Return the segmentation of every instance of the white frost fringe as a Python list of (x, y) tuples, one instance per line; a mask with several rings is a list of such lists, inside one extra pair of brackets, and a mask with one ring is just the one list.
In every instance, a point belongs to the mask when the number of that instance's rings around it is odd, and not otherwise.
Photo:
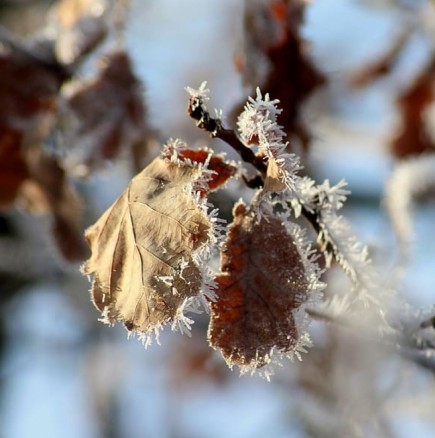
[(279, 169), (281, 178), (286, 188), (291, 191), (295, 190), (296, 172), (301, 169), (299, 157), (294, 154), (284, 153), (289, 143), (283, 141), (285, 133), (277, 122), (277, 116), (283, 111), (277, 107), (279, 100), (270, 100), (269, 94), (265, 94), (264, 99), (258, 86), (256, 90), (257, 95), (255, 100), (250, 97), (243, 111), (240, 115), (237, 123), (239, 132), (242, 140), (248, 145), (254, 142), (258, 142), (259, 150), (265, 154), (268, 158), (268, 165), (273, 165)]
[(209, 308), (208, 301), (213, 301), (217, 298), (214, 290), (216, 286), (214, 280), (215, 274), (209, 266), (210, 260), (216, 249), (222, 242), (226, 229), (224, 225), (225, 221), (218, 217), (218, 209), (208, 202), (205, 197), (201, 197), (200, 191), (208, 188), (208, 181), (212, 178), (213, 171), (209, 170), (208, 166), (212, 153), (211, 151), (205, 163), (194, 162), (188, 159), (179, 159), (177, 154), (188, 146), (182, 141), (178, 139), (169, 141), (164, 150), (171, 153), (169, 160), (181, 167), (186, 166), (198, 169), (198, 178), (186, 189), (190, 194), (209, 221), (211, 225), (208, 237), (208, 242), (192, 255), (193, 262), (200, 271), (202, 280), (201, 292), (196, 296), (187, 298), (178, 310), (176, 317), (171, 326), (173, 331), (179, 331), (190, 336), (191, 325), (195, 322), (186, 316), (184, 312), (201, 313), (201, 307), (208, 312)]

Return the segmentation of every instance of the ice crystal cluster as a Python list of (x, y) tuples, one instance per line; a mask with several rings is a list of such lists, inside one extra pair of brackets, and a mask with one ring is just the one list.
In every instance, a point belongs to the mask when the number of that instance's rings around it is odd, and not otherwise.
[(277, 107), (279, 100), (271, 100), (267, 93), (264, 97), (258, 87), (256, 99), (250, 98), (238, 120), (239, 135), (247, 146), (257, 142), (260, 152), (264, 153), (268, 160), (268, 176), (271, 164), (278, 167), (280, 180), (285, 183), (285, 187), (275, 193), (271, 200), (271, 204), (280, 204), (286, 211), (290, 205), (295, 219), (306, 213), (314, 217), (318, 227), (317, 239), (324, 256), (328, 269), (333, 259), (338, 262), (351, 281), (351, 293), (340, 298), (335, 295), (321, 306), (331, 314), (338, 314), (356, 302), (372, 309), (379, 324), (386, 329), (385, 316), (382, 310), (394, 291), (385, 285), (370, 259), (367, 247), (360, 242), (347, 219), (339, 212), (350, 193), (346, 188), (347, 183), (343, 180), (332, 186), (328, 179), (319, 185), (309, 177), (301, 177), (297, 173), (301, 168), (298, 156), (284, 152), (289, 144), (283, 141), (285, 134), (277, 122), (277, 117), (282, 111)]
[(244, 143), (248, 144), (257, 143), (260, 154), (264, 154), (267, 159), (269, 176), (274, 176), (290, 190), (295, 190), (296, 178), (296, 172), (301, 168), (299, 158), (294, 154), (290, 154), (285, 152), (288, 145), (284, 140), (285, 134), (281, 127), (277, 122), (277, 116), (283, 111), (277, 107), (279, 100), (270, 100), (269, 95), (265, 94), (264, 99), (259, 88), (256, 89), (256, 100), (250, 97), (243, 111), (240, 115), (237, 123), (240, 135)]

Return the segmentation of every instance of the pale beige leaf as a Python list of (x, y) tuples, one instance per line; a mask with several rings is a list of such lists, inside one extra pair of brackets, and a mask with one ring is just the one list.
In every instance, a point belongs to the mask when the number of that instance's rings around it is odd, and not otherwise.
[(125, 192), (85, 234), (93, 254), (83, 267), (84, 274), (94, 274), (92, 293), (95, 305), (104, 315), (109, 323), (123, 322), (128, 329), (147, 334), (163, 324), (176, 321), (186, 299), (199, 294), (202, 283), (201, 273), (194, 260), (195, 255), (208, 241), (211, 228), (210, 220), (191, 194), (191, 184), (199, 175), (200, 171), (197, 167), (182, 166), (166, 161), (162, 158), (157, 158), (134, 178)]

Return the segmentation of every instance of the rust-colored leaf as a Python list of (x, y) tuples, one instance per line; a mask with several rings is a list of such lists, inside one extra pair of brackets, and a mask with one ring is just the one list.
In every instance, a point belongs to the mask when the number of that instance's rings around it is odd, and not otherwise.
[(307, 97), (320, 85), (326, 80), (310, 60), (307, 51), (307, 44), (302, 40), (298, 30), (287, 25), (284, 29), (284, 38), (267, 51), (267, 56), (271, 63), (270, 73), (261, 88), (280, 100), (280, 104), (283, 111), (278, 120), (288, 135), (298, 138), (303, 146), (307, 147), (310, 140), (310, 135), (301, 118), (302, 107)]
[(50, 128), (50, 123), (56, 108), (56, 98), (62, 79), (56, 70), (50, 68), (42, 59), (39, 63), (37, 59), (12, 49), (8, 50), (0, 48), (0, 132), (14, 130), (19, 132), (21, 136), (19, 141), (23, 141), (27, 144), (36, 142), (45, 137)]
[(11, 207), (14, 203), (19, 193), (19, 191), (23, 183), (28, 177), (28, 171), (21, 154), (20, 143), (21, 133), (16, 130), (5, 128), (0, 132), (0, 207), (5, 208)]
[[(70, 261), (83, 261), (89, 254), (83, 234), (82, 229), (82, 202), (69, 182), (65, 173), (55, 158), (49, 155), (39, 147), (32, 147), (27, 150), (25, 154), (30, 179), (39, 189), (45, 198), (43, 202), (48, 206), (53, 218), (52, 229), (55, 240), (63, 256)], [(29, 186), (24, 185), (21, 192), (21, 202), (25, 202), (28, 206), (32, 206), (32, 201), (33, 191), (29, 191)], [(38, 210), (38, 206), (33, 206), (33, 210)]]
[(71, 91), (66, 91), (66, 106), (63, 123), (66, 127), (63, 137), (65, 145), (70, 155), (70, 160), (65, 164), (69, 167), (78, 167), (81, 173), (86, 173), (102, 165), (105, 160), (114, 159), (124, 150), (128, 150), (144, 136), (145, 126), (145, 109), (143, 104), (140, 83), (134, 74), (128, 54), (123, 49), (104, 56), (100, 61), (100, 69), (95, 79), (85, 83), (81, 83)]
[(398, 133), (391, 141), (391, 149), (393, 154), (401, 159), (413, 155), (417, 155), (426, 152), (435, 151), (435, 143), (425, 123), (425, 112), (434, 101), (435, 97), (435, 61), (432, 61), (409, 88), (399, 97), (398, 104), (400, 112), (402, 126)]
[[(302, 106), (315, 89), (325, 82), (325, 78), (311, 61), (306, 42), (302, 39), (300, 29), (303, 19), (306, 3), (300, 0), (274, 0), (267, 2), (247, 4), (246, 29), (247, 48), (246, 55), (246, 64), (244, 70), (244, 81), (255, 87), (259, 85), (261, 89), (278, 99), (283, 110), (277, 120), (289, 137), (298, 139), (303, 147), (307, 147), (310, 141), (310, 134), (301, 118)], [(236, 109), (236, 114), (241, 113), (241, 106)]]
[(9, 208), (18, 203), (34, 212), (51, 212), (53, 216), (53, 231), (60, 249), (65, 258), (71, 261), (86, 259), (87, 250), (81, 229), (81, 202), (70, 185), (63, 170), (55, 158), (49, 155), (41, 146), (50, 133), (55, 121), (57, 106), (57, 93), (64, 77), (37, 51), (32, 55), (12, 49), (0, 52), (0, 206)]
[(123, 194), (85, 234), (93, 254), (83, 267), (84, 274), (94, 274), (92, 290), (93, 301), (109, 323), (123, 322), (128, 330), (136, 331), (146, 337), (149, 333), (156, 330), (163, 324), (176, 321), (180, 316), (186, 299), (198, 295), (202, 284), (202, 277), (194, 257), (210, 239), (211, 223), (190, 192), (193, 182), (201, 175), (198, 167), (183, 166), (158, 157), (132, 180)]
[(56, 94), (59, 88), (61, 81), (54, 71), (25, 53), (21, 53), (13, 49), (0, 48), (0, 184), (0, 207), (10, 207), (15, 202), (24, 181), (29, 178), (28, 166), (24, 154), (25, 150), (34, 145), (39, 145), (48, 134), (54, 119), (56, 104)]
[(214, 348), (219, 349), (230, 366), (237, 365), (243, 370), (259, 368), (268, 363), (274, 350), (280, 353), (290, 352), (295, 349), (300, 335), (295, 320), (294, 313), (308, 298), (309, 287), (302, 258), (295, 242), (280, 218), (269, 214), (257, 220), (256, 215), (240, 202), (234, 209), (234, 223), (230, 226), (226, 243), (223, 251), (221, 265), (222, 274), (217, 277), (217, 300), (211, 304), (211, 318), (209, 330), (209, 341)]
[(210, 172), (207, 181), (207, 188), (198, 189), (202, 196), (205, 196), (209, 192), (217, 189), (223, 185), (232, 177), (237, 173), (237, 167), (232, 163), (226, 161), (223, 155), (216, 154), (207, 148), (199, 149), (178, 148), (177, 150), (174, 149), (169, 145), (164, 152), (164, 157), (170, 159), (173, 154), (175, 153), (178, 160), (182, 162), (189, 160), (194, 163), (200, 163), (204, 165), (207, 161), (207, 168)]

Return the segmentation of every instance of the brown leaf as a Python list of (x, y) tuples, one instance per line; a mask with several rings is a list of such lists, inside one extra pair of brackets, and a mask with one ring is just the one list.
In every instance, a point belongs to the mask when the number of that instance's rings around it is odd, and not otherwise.
[(100, 69), (96, 77), (88, 82), (81, 83), (71, 91), (65, 91), (66, 105), (63, 116), (63, 123), (67, 128), (64, 133), (64, 139), (72, 164), (65, 163), (69, 167), (79, 167), (80, 171), (86, 173), (102, 165), (104, 161), (116, 158), (122, 151), (131, 149), (145, 134), (145, 113), (140, 82), (134, 74), (129, 56), (125, 51), (119, 50), (104, 56), (100, 61)]
[(20, 141), (21, 135), (19, 131), (5, 128), (0, 133), (0, 208), (9, 208), (14, 204), (23, 183), (28, 177), (28, 173), (27, 168), (22, 158), (20, 146)]
[(49, 155), (41, 146), (50, 133), (56, 117), (57, 101), (57, 94), (63, 78), (56, 69), (53, 69), (41, 59), (33, 57), (26, 53), (11, 49), (0, 53), (0, 181), (1, 185), (0, 206), (9, 208), (18, 203), (32, 211), (40, 213), (49, 210), (53, 215), (53, 231), (62, 253), (66, 259), (72, 261), (86, 259), (87, 250), (80, 226), (81, 214), (81, 202), (70, 185), (63, 170), (55, 158)]
[(269, 158), (267, 163), (268, 165), (267, 170), (267, 174), (264, 182), (263, 193), (270, 192), (279, 192), (285, 189), (286, 185), (283, 179), (283, 171), (278, 165), (275, 159)]
[(243, 371), (259, 368), (269, 363), (273, 350), (283, 353), (289, 352), (295, 349), (300, 335), (295, 321), (294, 312), (308, 299), (309, 287), (303, 262), (297, 246), (280, 218), (269, 214), (258, 221), (255, 214), (242, 203), (238, 203), (234, 211), (234, 221), (229, 230), (221, 261), (222, 274), (217, 277), (217, 301), (211, 303), (211, 318), (209, 330), (209, 341), (213, 347), (220, 350), (229, 366), (238, 365)]
[(435, 150), (435, 144), (433, 139), (429, 132), (424, 120), (425, 112), (434, 101), (435, 97), (435, 61), (434, 59), (415, 81), (399, 98), (398, 103), (402, 124), (402, 128), (392, 140), (390, 146), (393, 154), (399, 158), (403, 158)]
[[(280, 100), (280, 105), (283, 110), (277, 120), (289, 137), (297, 138), (304, 147), (308, 146), (311, 137), (309, 132), (301, 118), (302, 107), (305, 101), (313, 92), (317, 88), (325, 82), (325, 78), (312, 62), (309, 55), (307, 43), (302, 39), (300, 28), (303, 21), (306, 3), (300, 0), (278, 0), (266, 2), (247, 2), (246, 37), (248, 44), (244, 74), (245, 81), (256, 88), (260, 84), (261, 90)], [(236, 114), (241, 113), (241, 106), (236, 109)], [(263, 74), (258, 73), (263, 70)]]
[[(197, 167), (181, 166), (158, 157), (131, 181), (129, 187), (121, 196), (85, 234), (93, 254), (83, 267), (84, 274), (94, 274), (92, 293), (94, 304), (104, 315), (109, 323), (123, 322), (128, 330), (138, 331), (146, 338), (147, 334), (158, 329), (163, 324), (179, 320), (186, 298), (198, 295), (202, 284), (201, 272), (194, 259), (195, 255), (210, 239), (211, 223), (201, 208), (189, 193), (189, 188), (201, 172)], [(172, 279), (165, 282), (164, 277)]]
[(14, 130), (20, 132), (20, 140), (29, 145), (39, 141), (48, 134), (56, 107), (56, 97), (63, 78), (58, 76), (56, 71), (51, 69), (41, 61), (14, 50), (4, 50), (0, 49), (0, 130)]
[[(26, 150), (26, 161), (31, 181), (37, 186), (45, 197), (45, 203), (49, 208), (53, 218), (52, 230), (58, 246), (63, 256), (69, 261), (82, 261), (88, 257), (89, 253), (82, 231), (82, 202), (69, 182), (65, 173), (55, 158), (49, 155), (39, 147), (33, 147)], [(29, 186), (25, 185), (21, 192), (21, 202), (31, 205), (33, 191), (29, 191)], [(40, 206), (33, 206), (35, 210)]]
[(61, 83), (55, 73), (33, 58), (25, 54), (12, 49), (0, 48), (0, 181), (1, 185), (0, 196), (0, 207), (11, 207), (19, 194), (21, 186), (25, 180), (29, 178), (28, 166), (24, 156), (25, 149), (35, 144), (39, 145), (48, 134), (54, 119), (56, 104), (56, 94)]
[(204, 196), (210, 192), (217, 189), (226, 183), (229, 179), (235, 175), (237, 171), (237, 167), (232, 163), (225, 161), (224, 155), (215, 154), (210, 150), (206, 148), (200, 149), (177, 148), (177, 146), (169, 144), (163, 153), (164, 158), (170, 159), (173, 154), (182, 162), (189, 160), (194, 163), (200, 163), (204, 165), (208, 159), (207, 169), (211, 171), (206, 183), (207, 187), (206, 189), (202, 188), (198, 189), (202, 196)]

